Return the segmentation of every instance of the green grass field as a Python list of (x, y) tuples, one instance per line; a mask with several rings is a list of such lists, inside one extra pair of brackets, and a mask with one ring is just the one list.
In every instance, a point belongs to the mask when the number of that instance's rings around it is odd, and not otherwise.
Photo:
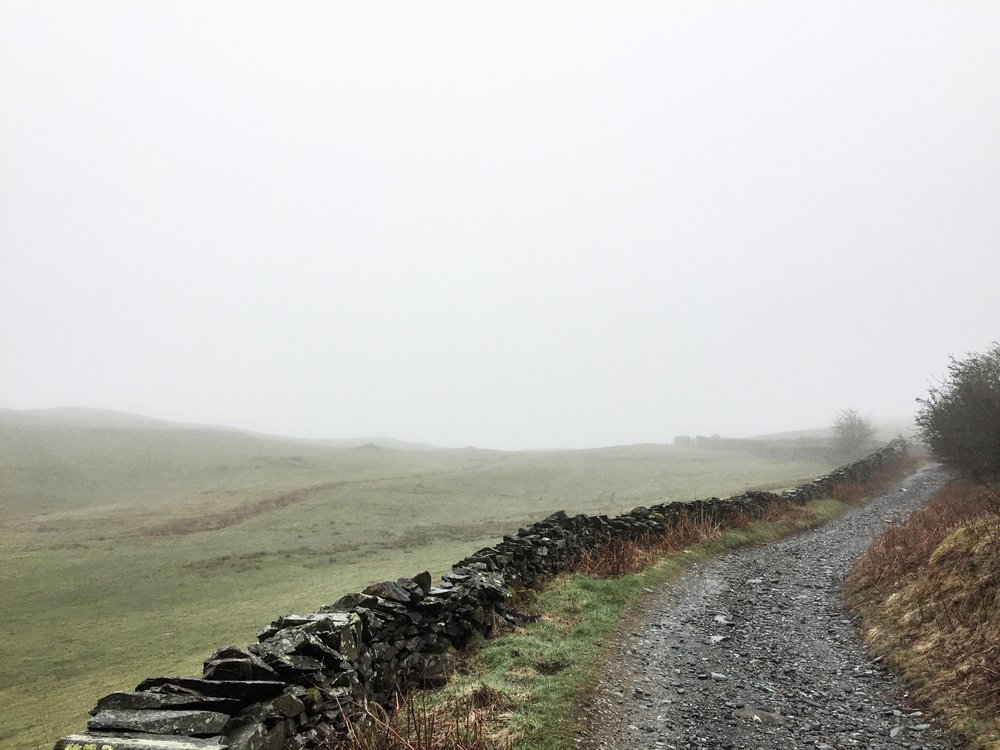
[(729, 494), (751, 487), (784, 487), (832, 468), (823, 458), (765, 443), (688, 448), (646, 445), (575, 451), (513, 452), (339, 445), (139, 421), (108, 424), (77, 417), (69, 427), (0, 410), (0, 631), (6, 644), (0, 655), (0, 748), (49, 748), (58, 736), (82, 729), (95, 699), (113, 690), (130, 689), (149, 674), (200, 674), (201, 662), (219, 645), (252, 643), (255, 629), (283, 613), (311, 611), (373, 581), (429, 570), (440, 575), (455, 561), (525, 523), (557, 510), (615, 514), (643, 503)]

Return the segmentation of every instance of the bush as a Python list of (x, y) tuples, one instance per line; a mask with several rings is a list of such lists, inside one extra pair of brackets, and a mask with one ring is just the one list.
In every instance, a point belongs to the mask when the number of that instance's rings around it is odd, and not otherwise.
[(851, 408), (840, 411), (833, 422), (834, 442), (834, 449), (842, 459), (854, 459), (863, 456), (873, 445), (873, 439), (876, 431), (870, 417), (863, 416)]
[(985, 481), (1000, 479), (1000, 344), (996, 344), (984, 354), (972, 354), (963, 359), (951, 358), (948, 374), (940, 387), (931, 389), (927, 398), (917, 400), (921, 404), (916, 420), (922, 437), (939, 460), (945, 465), (976, 480)]

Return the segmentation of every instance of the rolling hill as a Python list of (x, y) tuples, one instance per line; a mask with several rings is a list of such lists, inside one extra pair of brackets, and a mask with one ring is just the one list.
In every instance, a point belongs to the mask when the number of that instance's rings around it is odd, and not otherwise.
[(7, 645), (0, 657), (0, 746), (47, 747), (53, 738), (78, 727), (96, 696), (132, 685), (155, 672), (195, 673), (203, 659), (222, 643), (251, 643), (256, 627), (285, 612), (314, 609), (374, 580), (429, 570), (439, 575), (454, 561), (523, 524), (557, 510), (615, 514), (639, 504), (731, 493), (751, 487), (783, 487), (826, 471), (832, 465), (818, 453), (789, 450), (776, 441), (728, 441), (702, 446), (638, 445), (586, 450), (513, 452), (439, 448), (382, 441), (312, 441), (262, 435), (223, 428), (168, 423), (133, 415), (73, 409), (37, 412), (0, 411), (0, 565), (0, 630)]

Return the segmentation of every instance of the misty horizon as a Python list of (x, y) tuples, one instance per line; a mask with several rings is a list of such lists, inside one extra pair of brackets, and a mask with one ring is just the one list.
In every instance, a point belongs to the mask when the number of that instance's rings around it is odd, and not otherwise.
[[(711, 440), (793, 439), (803, 437), (815, 437), (814, 433), (826, 432), (833, 435), (834, 424), (805, 426), (777, 432), (734, 435), (705, 431), (666, 436), (660, 440), (618, 444), (561, 446), (501, 446), (465, 444), (432, 444), (412, 437), (380, 434), (354, 435), (303, 435), (268, 433), (241, 426), (201, 422), (179, 422), (152, 415), (89, 407), (68, 406), (33, 409), (10, 409), (0, 404), (0, 427), (4, 423), (54, 427), (113, 429), (182, 429), (230, 432), (268, 439), (358, 445), (365, 441), (386, 441), (383, 447), (406, 446), (451, 450), (471, 449), (492, 451), (513, 452), (594, 450), (641, 445), (677, 445), (679, 439), (694, 441), (704, 439)], [(915, 427), (909, 418), (889, 418), (880, 420), (870, 419), (873, 428), (887, 439), (889, 434), (907, 437)]]
[(1000, 217), (1000, 5), (993, 3), (880, 3), (722, 5), (637, 3), (615, 12), (598, 3), (473, 6), (208, 5), (7, 3), (0, 33), (0, 351), (0, 406), (15, 409), (88, 407), (302, 438), (385, 436), (429, 444), (510, 449), (565, 448), (669, 442), (678, 434), (757, 435), (822, 427), (848, 407), (879, 420), (907, 420), (954, 356), (983, 350), (1000, 337)]

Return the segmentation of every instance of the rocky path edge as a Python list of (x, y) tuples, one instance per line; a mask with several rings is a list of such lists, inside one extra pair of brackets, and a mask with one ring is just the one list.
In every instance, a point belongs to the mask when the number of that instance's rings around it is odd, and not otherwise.
[(899, 748), (935, 750), (960, 747), (909, 701), (906, 689), (892, 673), (868, 657), (843, 601), (842, 584), (853, 563), (888, 524), (901, 520), (923, 505), (948, 479), (940, 468), (933, 466), (918, 471), (883, 495), (814, 530), (763, 546), (745, 548), (697, 565), (655, 594), (614, 644), (592, 697), (582, 707), (578, 746), (591, 750), (722, 748), (728, 750), (792, 748), (893, 750)]

